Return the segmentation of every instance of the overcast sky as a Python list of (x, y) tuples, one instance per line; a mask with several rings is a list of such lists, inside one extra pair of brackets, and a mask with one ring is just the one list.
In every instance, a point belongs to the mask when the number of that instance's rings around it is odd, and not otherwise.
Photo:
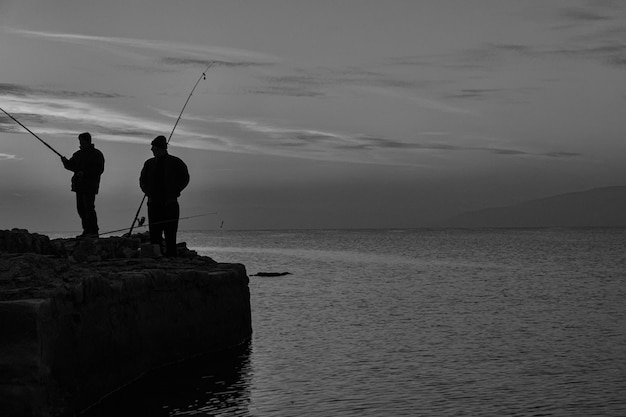
[[(160, 133), (168, 137), (191, 89), (210, 62), (215, 62), (198, 85), (171, 140), (170, 152), (186, 161), (193, 179), (180, 200), (182, 217), (217, 212), (181, 222), (182, 229), (237, 228), (419, 227), (465, 210), (511, 204), (527, 199), (609, 185), (624, 185), (626, 146), (626, 3), (622, 1), (534, 0), (216, 0), (110, 0), (97, 2), (76, 0), (0, 0), (0, 105), (68, 158), (78, 147), (77, 134), (89, 130), (97, 147), (105, 153), (106, 165), (96, 203), (101, 232), (129, 226), (142, 198), (137, 179), (144, 161), (151, 156), (149, 142)], [(68, 171), (64, 170), (58, 157), (6, 116), (0, 117), (0, 229), (20, 227), (33, 231), (80, 230)]]

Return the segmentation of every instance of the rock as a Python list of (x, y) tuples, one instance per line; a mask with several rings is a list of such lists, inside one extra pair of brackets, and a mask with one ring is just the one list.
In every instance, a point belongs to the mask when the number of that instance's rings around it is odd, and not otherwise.
[(23, 230), (0, 231), (0, 415), (51, 416), (74, 415), (150, 370), (209, 352), (233, 347), (249, 341), (252, 332), (249, 287), (245, 267), (240, 264), (222, 264), (187, 249), (185, 244), (178, 244), (178, 258), (140, 257), (141, 252), (161, 255), (159, 245), (151, 245), (144, 236), (87, 240), (63, 239), (51, 241), (47, 236), (31, 234)]
[(7, 230), (0, 230), (0, 251), (11, 253), (27, 253), (50, 254), (55, 254), (57, 253), (48, 236), (37, 234), (31, 234), (25, 229), (19, 229), (15, 228), (9, 231)]
[(289, 272), (258, 272), (257, 274), (253, 274), (249, 276), (269, 277), (273, 277), (289, 275), (292, 274)]
[(140, 245), (139, 252), (139, 258), (160, 258), (163, 256), (162, 254), (160, 245), (156, 244), (144, 243)]

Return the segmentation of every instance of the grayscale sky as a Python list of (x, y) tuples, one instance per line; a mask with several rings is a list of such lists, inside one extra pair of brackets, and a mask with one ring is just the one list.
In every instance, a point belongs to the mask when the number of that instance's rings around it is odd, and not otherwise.
[[(257, 0), (106, 0), (0, 0), (0, 105), (68, 158), (77, 149), (79, 132), (90, 131), (98, 148), (106, 155), (106, 166), (96, 204), (102, 231), (128, 227), (141, 200), (138, 178), (143, 162), (151, 156), (149, 141), (159, 134), (168, 136), (195, 82), (212, 60), (215, 64), (198, 85), (171, 140), (170, 152), (186, 161), (193, 179), (181, 198), (181, 216), (217, 213), (182, 221), (181, 229), (229, 228), (233, 229), (393, 227), (429, 226), (460, 211), (515, 203), (527, 199), (609, 185), (624, 185), (626, 141), (626, 2), (619, 0)], [(22, 227), (33, 231), (80, 230), (68, 172), (55, 154), (4, 115), (0, 119), (0, 228)]]

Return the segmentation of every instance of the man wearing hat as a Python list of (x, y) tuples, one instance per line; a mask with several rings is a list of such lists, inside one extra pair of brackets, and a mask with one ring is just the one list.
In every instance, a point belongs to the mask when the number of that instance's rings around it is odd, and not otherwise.
[(140, 187), (147, 197), (148, 214), (150, 238), (152, 244), (161, 244), (164, 234), (165, 242), (165, 257), (176, 257), (176, 236), (180, 212), (177, 198), (188, 184), (190, 179), (187, 166), (181, 159), (168, 153), (167, 148), (168, 144), (165, 136), (157, 136), (151, 143), (154, 157), (147, 160), (142, 169), (140, 176)]
[(61, 157), (64, 167), (74, 173), (71, 180), (71, 190), (76, 193), (76, 200), (77, 210), (81, 220), (83, 231), (78, 237), (85, 238), (97, 238), (99, 235), (97, 216), (95, 209), (95, 197), (99, 190), (99, 185), (101, 176), (104, 170), (104, 157), (101, 151), (94, 147), (90, 133), (85, 132), (78, 135), (79, 143), (79, 150), (73, 154), (69, 161), (66, 157)]

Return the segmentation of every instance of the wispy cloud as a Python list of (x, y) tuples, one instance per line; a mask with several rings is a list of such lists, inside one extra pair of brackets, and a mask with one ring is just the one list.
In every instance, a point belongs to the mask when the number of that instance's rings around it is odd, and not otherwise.
[(473, 146), (461, 146), (444, 142), (400, 141), (386, 138), (367, 136), (361, 136), (354, 138), (359, 142), (351, 145), (339, 145), (339, 147), (347, 149), (372, 150), (380, 149), (399, 150), (449, 151), (456, 152), (466, 151), (477, 152), (485, 152), (497, 155), (514, 156), (536, 156), (557, 158), (581, 156), (577, 153), (565, 152), (533, 152), (516, 149), (508, 148)]
[(15, 155), (0, 153), (0, 161), (9, 160), (20, 160), (23, 158), (20, 158)]
[(623, 2), (611, 0), (586, 0), (579, 4), (574, 4), (561, 7), (556, 10), (556, 14), (559, 22), (568, 22), (574, 25), (584, 23), (605, 22), (619, 20), (624, 14), (625, 8)]
[(373, 94), (400, 99), (414, 104), (419, 107), (444, 113), (456, 114), (460, 115), (479, 116), (477, 112), (458, 106), (453, 105), (448, 103), (444, 100), (440, 100), (422, 97), (411, 91), (376, 87), (361, 87), (359, 90)]
[(272, 149), (280, 152), (280, 148), (284, 147), (291, 150), (296, 147), (303, 148), (309, 146), (315, 146), (323, 148), (330, 144), (341, 142), (345, 142), (349, 143), (354, 140), (350, 135), (342, 133), (310, 129), (287, 127), (256, 120), (215, 118), (211, 119), (211, 123), (234, 126), (238, 130), (256, 135), (260, 135), (261, 140), (258, 140), (249, 145), (257, 150), (261, 150), (264, 148)]
[(260, 67), (274, 65), (268, 62), (252, 61), (232, 60), (228, 61), (221, 59), (203, 59), (179, 57), (172, 57), (170, 56), (161, 58), (161, 62), (170, 65), (195, 66), (207, 66), (211, 61), (214, 65), (232, 68)]
[[(374, 136), (281, 126), (267, 122), (239, 119), (213, 119), (211, 123), (229, 125), (254, 134), (255, 141), (245, 145), (248, 151), (276, 154), (317, 159), (344, 160), (379, 163), (383, 160), (390, 164), (394, 163), (394, 153), (400, 152), (404, 154), (414, 152), (416, 156), (426, 151), (449, 152), (480, 152), (495, 155), (529, 157), (564, 158), (582, 156), (578, 153), (558, 151), (535, 151), (496, 146), (478, 146), (460, 145), (456, 142), (468, 140), (472, 138), (456, 138), (448, 132), (424, 132), (419, 135), (420, 138), (409, 140), (399, 140), (378, 136)], [(477, 138), (472, 141), (500, 143), (504, 141), (491, 138)], [(427, 141), (419, 139), (432, 138)]]
[(425, 107), (429, 106), (453, 113), (466, 107), (474, 112), (478, 112), (470, 103), (479, 100), (486, 103), (517, 103), (530, 102), (537, 91), (544, 90), (546, 82), (556, 70), (554, 62), (590, 61), (609, 68), (626, 69), (626, 3), (622, 1), (595, 0), (561, 3), (547, 3), (539, 9), (529, 5), (527, 9), (537, 30), (542, 32), (543, 36), (520, 36), (512, 42), (513, 37), (484, 42), (463, 49), (392, 57), (381, 63), (382, 68), (389, 68), (389, 72), (411, 70), (418, 68), (441, 83), (426, 85), (422, 89), (414, 88), (382, 89), (382, 93), (389, 95), (420, 97), (415, 102)]
[(221, 56), (224, 64), (233, 62), (264, 63), (274, 62), (280, 59), (271, 55), (258, 52), (233, 48), (227, 48), (215, 46), (203, 46), (185, 43), (131, 38), (95, 36), (72, 33), (61, 33), (5, 28), (8, 32), (24, 36), (44, 39), (54, 41), (89, 46), (114, 46), (141, 51), (155, 51), (160, 53), (173, 64), (185, 63), (184, 58), (167, 58), (172, 51), (177, 51), (178, 55), (188, 54), (211, 59), (217, 59)]
[(623, 41), (626, 37), (626, 5), (623, 1), (601, 0), (590, 0), (575, 4), (554, 8), (552, 29), (559, 35), (554, 42), (548, 44), (520, 45), (493, 45), (500, 50), (514, 52), (522, 56), (533, 58), (544, 58), (583, 59), (592, 60), (613, 67), (626, 68), (626, 45)]
[(327, 95), (321, 91), (316, 91), (303, 85), (266, 85), (245, 89), (246, 93), (258, 95), (272, 95), (292, 97), (323, 97)]
[(430, 80), (417, 80), (413, 77), (404, 77), (400, 75), (374, 69), (370, 63), (369, 68), (365, 65), (361, 67), (350, 66), (330, 68), (325, 67), (295, 68), (284, 68), (278, 69), (271, 74), (264, 75), (259, 78), (263, 83), (247, 90), (248, 93), (303, 97), (336, 97), (338, 87), (344, 87), (361, 89), (376, 89), (380, 91), (391, 91), (390, 96), (395, 92), (415, 92), (439, 82)]
[(561, 16), (565, 19), (573, 22), (582, 23), (590, 22), (605, 21), (610, 20), (609, 16), (596, 9), (581, 8), (569, 7), (561, 11)]
[[(72, 98), (54, 95), (48, 90), (39, 90), (17, 85), (5, 85), (0, 90), (0, 106), (37, 134), (44, 136), (72, 137), (81, 131), (90, 131), (97, 140), (101, 140), (124, 143), (146, 143), (158, 135), (170, 133), (178, 115), (161, 110), (151, 109), (153, 114), (141, 115), (122, 112), (101, 104), (82, 100), (82, 95)], [(248, 148), (240, 146), (226, 136), (206, 134), (206, 118), (188, 115), (187, 122), (202, 122), (199, 124), (189, 123), (185, 126), (179, 126), (172, 138), (172, 145), (198, 149), (221, 150), (235, 152), (246, 152)], [(22, 128), (3, 114), (0, 117), (0, 131), (11, 133), (26, 133)]]
[[(187, 114), (185, 126), (177, 130), (173, 143), (187, 148), (292, 157), (319, 160), (396, 165), (401, 163), (395, 158), (402, 153), (402, 165), (406, 165), (406, 157), (412, 153), (416, 156), (415, 165), (420, 160), (419, 155), (429, 151), (444, 152), (480, 152), (506, 156), (563, 158), (579, 156), (575, 153), (559, 151), (535, 152), (507, 147), (489, 146), (469, 146), (456, 144), (448, 132), (432, 131), (423, 132), (420, 137), (427, 140), (397, 140), (389, 138), (328, 130), (305, 128), (265, 120), (218, 118)], [(141, 117), (116, 111), (99, 104), (84, 102), (79, 98), (73, 99), (34, 94), (32, 89), (12, 85), (4, 88), (0, 96), (3, 107), (24, 121), (35, 125), (37, 133), (44, 135), (74, 136), (77, 131), (89, 130), (100, 140), (130, 143), (145, 143), (156, 135), (169, 132), (177, 115), (166, 111), (153, 109), (154, 117)], [(21, 130), (5, 117), (0, 119), (0, 130), (14, 133)]]
[(452, 52), (435, 54), (425, 54), (409, 56), (392, 57), (382, 64), (393, 67), (418, 67), (430, 69), (458, 71), (479, 70), (489, 70), (493, 69), (499, 58), (488, 50), (478, 47), (469, 49)]
[[(20, 94), (14, 95), (0, 92), (1, 107), (26, 125), (35, 126), (38, 133), (53, 135), (74, 135), (76, 131), (91, 131), (114, 135), (117, 141), (135, 141), (153, 136), (169, 130), (171, 126), (163, 122), (124, 113), (96, 104), (80, 100), (80, 95), (75, 99), (33, 94), (24, 95)], [(6, 117), (0, 120), (0, 128), (5, 131), (14, 133), (23, 131), (13, 122)], [(33, 90), (24, 89), (24, 91), (33, 92)]]
[[(415, 65), (431, 65), (437, 70), (449, 59), (451, 69), (488, 68), (487, 63), (501, 62), (502, 56), (519, 56), (538, 53), (536, 47), (523, 45), (487, 45), (484, 50), (477, 48), (457, 56), (413, 57), (400, 58), (390, 67), (378, 64), (329, 68), (291, 66), (273, 56), (252, 51), (126, 38), (14, 30), (19, 35), (92, 47), (99, 45), (147, 54), (169, 66), (205, 66), (212, 60), (218, 65), (231, 68), (258, 67), (255, 76), (243, 90), (247, 93), (258, 95), (271, 95), (319, 99), (349, 92), (362, 98), (364, 94), (395, 100), (448, 115), (467, 116), (481, 116), (478, 111), (459, 99), (488, 99), (503, 92), (502, 88), (487, 86), (463, 86), (452, 92), (433, 89), (454, 81), (452, 73), (424, 80), (410, 71), (396, 71), (398, 66)], [(568, 158), (578, 154), (560, 151), (537, 152), (512, 146), (464, 146), (444, 132), (427, 132), (414, 138), (401, 140), (346, 132), (337, 132), (330, 128), (312, 128), (259, 119), (221, 119), (194, 115), (189, 112), (184, 116), (186, 123), (177, 130), (174, 140), (177, 145), (191, 148), (275, 155), (322, 160), (395, 164), (397, 155), (414, 156), (416, 161), (429, 152), (479, 152), (498, 156)], [(126, 142), (143, 142), (170, 131), (178, 114), (152, 109), (141, 114), (121, 111), (122, 107), (102, 100), (87, 100), (88, 98), (105, 99), (121, 95), (97, 92), (54, 91), (11, 84), (0, 84), (0, 99), (3, 107), (37, 126), (41, 134), (74, 135), (78, 131), (90, 130), (103, 140)], [(15, 126), (0, 120), (0, 128), (15, 132)]]
[[(555, 46), (528, 46), (499, 44), (491, 45), (494, 51), (505, 51), (514, 53), (523, 58), (535, 59), (551, 59), (558, 58), (574, 60), (578, 59), (591, 60), (613, 67), (621, 67), (626, 68), (626, 44), (610, 41), (601, 41), (600, 36), (590, 36), (588, 41), (571, 41)], [(622, 35), (626, 37), (626, 29)]]
[(458, 99), (470, 99), (483, 98), (491, 96), (501, 91), (500, 89), (492, 88), (462, 88), (459, 92), (451, 94), (447, 97)]
[[(8, 31), (17, 35), (89, 47), (105, 46), (114, 52), (117, 48), (122, 51), (134, 53), (141, 57), (148, 56), (168, 66), (130, 65), (132, 69), (146, 71), (169, 71), (168, 67), (197, 66), (205, 66), (213, 60), (216, 65), (231, 68), (267, 68), (269, 69), (255, 74), (255, 82), (236, 90), (247, 94), (307, 98), (323, 98), (335, 96), (338, 87), (351, 87), (392, 98), (405, 100), (420, 107), (441, 112), (471, 115), (470, 111), (433, 98), (425, 98), (423, 94), (418, 94), (419, 90), (433, 81), (416, 80), (412, 77), (404, 77), (366, 66), (351, 66), (331, 68), (318, 67), (310, 68), (295, 67), (291, 69), (282, 59), (269, 54), (239, 49), (152, 40), (118, 37), (93, 36), (74, 33), (62, 33), (5, 28)], [(79, 94), (66, 91), (67, 97), (75, 97)], [(13, 94), (23, 94), (29, 91), (14, 91)], [(97, 92), (80, 94), (97, 96)], [(105, 97), (107, 93), (100, 93)]]
[(0, 83), (0, 96), (5, 95), (11, 95), (23, 97), (30, 95), (43, 95), (59, 97), (74, 98), (80, 97), (103, 98), (108, 98), (123, 97), (119, 94), (108, 93), (93, 91), (82, 91), (54, 90), (39, 88), (34, 88), (21, 85), (6, 83)]
[(250, 94), (261, 94), (296, 97), (325, 97), (327, 94), (327, 90), (333, 82), (327, 77), (317, 68), (297, 68), (293, 69), (287, 68), (282, 68), (272, 73), (260, 76), (261, 83), (245, 90)]

